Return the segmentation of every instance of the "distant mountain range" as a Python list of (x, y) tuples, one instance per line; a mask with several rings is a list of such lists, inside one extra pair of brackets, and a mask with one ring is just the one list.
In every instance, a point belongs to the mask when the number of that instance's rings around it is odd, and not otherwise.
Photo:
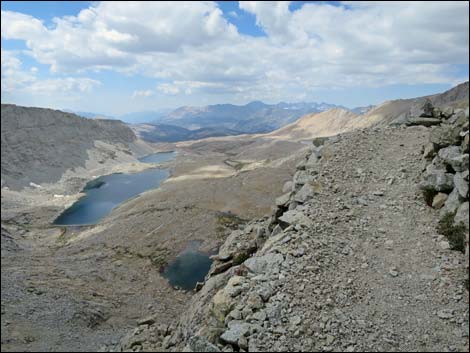
[[(144, 139), (153, 142), (172, 142), (198, 139), (208, 137), (237, 135), (247, 133), (267, 133), (287, 125), (308, 114), (316, 113), (338, 108), (348, 110), (347, 108), (334, 104), (310, 102), (267, 104), (260, 101), (254, 101), (244, 105), (222, 104), (203, 106), (185, 106), (172, 110), (145, 111), (130, 113), (114, 117), (129, 124), (143, 124), (139, 126), (134, 126), (134, 130)], [(74, 112), (77, 114), (89, 118), (112, 118), (103, 114), (96, 114), (88, 112)], [(349, 110), (358, 114), (364, 114), (374, 106), (368, 106)]]

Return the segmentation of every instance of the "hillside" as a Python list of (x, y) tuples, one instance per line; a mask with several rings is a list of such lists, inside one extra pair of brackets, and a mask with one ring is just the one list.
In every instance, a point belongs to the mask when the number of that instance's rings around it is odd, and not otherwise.
[[(159, 323), (157, 314), (146, 316), (135, 330), (124, 336), (118, 346), (109, 348), (121, 350), (213, 352), (224, 351), (367, 351), (469, 351), (468, 324), (469, 310), (468, 277), (468, 108), (440, 115), (438, 127), (410, 126), (390, 126), (356, 130), (326, 139), (314, 139), (309, 154), (297, 167), (296, 175), (280, 191), (271, 216), (253, 220), (245, 226), (232, 232), (220, 248), (205, 282), (197, 286), (195, 294), (178, 320), (171, 325)], [(462, 223), (461, 238), (445, 237), (439, 221), (439, 206), (429, 207), (423, 197), (420, 181), (424, 177), (426, 187), (450, 193), (443, 209), (455, 208)], [(422, 150), (429, 141), (439, 141), (440, 150), (431, 164)], [(449, 128), (456, 132), (448, 136)], [(462, 253), (466, 244), (467, 254)]]
[(129, 160), (134, 152), (140, 152), (143, 147), (138, 141), (132, 130), (120, 121), (101, 119), (86, 119), (71, 113), (48, 109), (23, 107), (9, 104), (1, 104), (1, 170), (2, 186), (16, 189), (33, 184), (50, 183), (59, 180), (66, 170), (83, 167), (88, 163), (103, 164), (107, 161), (115, 162)]

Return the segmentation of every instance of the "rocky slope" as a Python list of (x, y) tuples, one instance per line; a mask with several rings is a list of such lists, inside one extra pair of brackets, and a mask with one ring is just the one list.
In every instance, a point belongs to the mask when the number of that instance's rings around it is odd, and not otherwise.
[[(469, 295), (463, 281), (469, 277), (464, 265), (467, 259), (462, 252), (453, 250), (439, 227), (439, 212), (428, 206), (423, 197), (421, 180), (428, 164), (429, 152), (423, 153), (424, 147), (432, 136), (454, 139), (446, 145), (456, 145), (458, 156), (446, 160), (439, 149), (442, 167), (453, 166), (452, 171), (438, 172), (433, 185), (446, 184), (445, 192), (460, 193), (459, 183), (454, 180), (468, 159), (465, 144), (468, 139), (468, 110), (441, 113), (438, 109), (432, 118), (423, 111), (398, 125), (361, 129), (335, 137), (315, 139), (309, 155), (298, 166), (293, 179), (285, 184), (271, 217), (255, 220), (231, 234), (220, 249), (205, 283), (200, 285), (183, 315), (171, 325), (157, 325), (151, 316), (121, 340), (118, 350), (229, 351), (468, 351), (469, 313)], [(422, 119), (432, 119), (438, 128), (428, 128), (429, 121)], [(449, 127), (458, 129), (458, 134), (448, 133)], [(468, 222), (465, 231), (468, 237)]]
[(120, 121), (102, 119), (98, 120), (82, 118), (74, 114), (49, 109), (24, 107), (2, 103), (1, 110), (1, 179), (2, 187), (6, 186), (12, 189), (18, 189), (32, 184), (52, 183), (58, 181), (67, 170), (85, 168), (88, 161), (97, 166), (112, 163), (134, 160), (131, 156), (136, 152), (138, 154), (150, 150), (139, 142), (132, 130)]

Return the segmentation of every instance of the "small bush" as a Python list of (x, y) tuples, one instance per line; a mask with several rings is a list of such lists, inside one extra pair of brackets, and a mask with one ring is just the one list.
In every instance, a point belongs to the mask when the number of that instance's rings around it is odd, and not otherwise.
[(451, 213), (449, 212), (444, 215), (439, 222), (437, 229), (439, 233), (446, 236), (449, 242), (451, 250), (458, 250), (465, 253), (465, 233), (466, 229), (464, 224), (461, 221), (458, 225), (454, 225), (454, 219), (455, 213)]
[(432, 206), (433, 200), (435, 196), (436, 196), (438, 192), (432, 189), (424, 189), (423, 192), (423, 196), (425, 201), (428, 206)]
[(243, 263), (243, 262), (249, 258), (249, 254), (245, 252), (240, 252), (242, 253), (237, 254), (233, 260), (234, 265), (239, 265)]

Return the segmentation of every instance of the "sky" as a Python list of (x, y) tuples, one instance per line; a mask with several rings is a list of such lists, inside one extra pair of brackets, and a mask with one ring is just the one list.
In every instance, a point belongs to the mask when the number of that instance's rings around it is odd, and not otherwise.
[(1, 1), (1, 101), (7, 103), (118, 115), (130, 112), (174, 108), (185, 105), (202, 105), (223, 103), (244, 104), (257, 99), (267, 103), (288, 102), (324, 102), (353, 107), (375, 104), (391, 99), (416, 97), (441, 92), (467, 80), (469, 75), (469, 2), (328, 2), (324, 1), (268, 2), (245, 1), (235, 2), (159, 2)]

